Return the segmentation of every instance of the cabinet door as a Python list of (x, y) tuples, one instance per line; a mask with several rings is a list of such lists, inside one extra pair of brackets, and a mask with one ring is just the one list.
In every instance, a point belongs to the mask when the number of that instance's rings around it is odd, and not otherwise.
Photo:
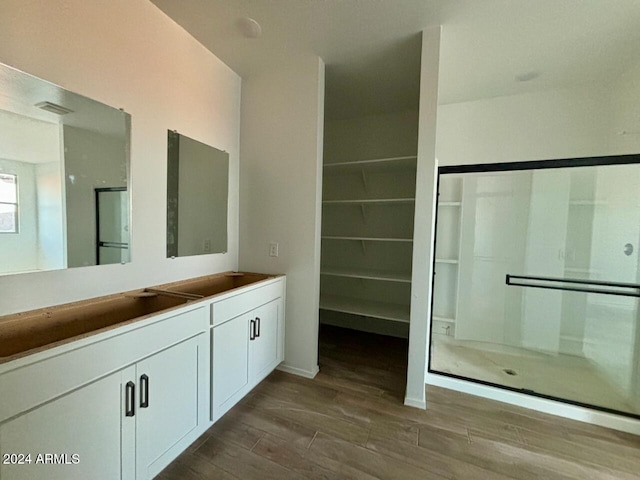
[(279, 364), (278, 357), (279, 321), (279, 310), (282, 304), (281, 298), (280, 298), (258, 308), (251, 313), (252, 318), (256, 321), (258, 327), (255, 340), (250, 343), (250, 374), (251, 384), (255, 385), (270, 373)]
[(211, 420), (215, 421), (234, 405), (244, 394), (249, 382), (248, 371), (248, 353), (250, 333), (250, 314), (243, 315), (212, 328), (212, 390), (211, 394), (212, 402), (212, 409)]
[(193, 432), (204, 422), (206, 418), (200, 418), (199, 369), (202, 348), (203, 342), (207, 342), (206, 333), (173, 346), (136, 364), (136, 479), (152, 479), (188, 445), (189, 434)]
[(52, 480), (89, 479), (95, 480), (132, 479), (135, 472), (127, 452), (133, 452), (134, 443), (133, 417), (125, 417), (125, 394), (128, 369), (114, 374), (80, 388), (0, 425), (0, 449), (2, 454), (30, 454), (30, 464), (16, 465), (0, 463), (0, 476), (1, 480), (44, 479)]

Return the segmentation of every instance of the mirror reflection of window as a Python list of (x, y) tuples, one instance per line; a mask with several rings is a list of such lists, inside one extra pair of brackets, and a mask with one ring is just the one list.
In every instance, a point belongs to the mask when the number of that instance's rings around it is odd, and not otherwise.
[(127, 228), (127, 234), (118, 239), (118, 243), (128, 243), (129, 213), (129, 162), (130, 116), (123, 111), (71, 92), (0, 63), (0, 85), (4, 96), (0, 106), (0, 275), (44, 271), (109, 263), (130, 262), (129, 248), (117, 255), (105, 256), (98, 261), (96, 250), (97, 211), (95, 201), (95, 190), (109, 187), (123, 189), (126, 198), (119, 212), (118, 231)]
[(17, 183), (17, 175), (9, 174), (0, 174), (0, 233), (18, 233), (18, 206)]

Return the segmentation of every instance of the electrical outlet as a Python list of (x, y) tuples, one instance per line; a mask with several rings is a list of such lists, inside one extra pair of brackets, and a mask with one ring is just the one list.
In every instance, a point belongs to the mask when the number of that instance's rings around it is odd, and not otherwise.
[(203, 243), (203, 248), (204, 252), (210, 252), (211, 250), (211, 239), (205, 239)]
[(276, 242), (271, 242), (269, 245), (269, 256), (274, 257), (278, 257), (279, 251), (278, 253), (279, 248), (279, 244)]

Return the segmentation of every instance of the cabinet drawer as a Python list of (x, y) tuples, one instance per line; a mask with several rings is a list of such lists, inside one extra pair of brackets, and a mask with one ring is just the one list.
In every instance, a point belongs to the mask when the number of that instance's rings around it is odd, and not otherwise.
[(283, 296), (283, 281), (280, 280), (272, 284), (247, 292), (241, 292), (236, 295), (212, 304), (212, 326), (218, 325), (276, 299)]

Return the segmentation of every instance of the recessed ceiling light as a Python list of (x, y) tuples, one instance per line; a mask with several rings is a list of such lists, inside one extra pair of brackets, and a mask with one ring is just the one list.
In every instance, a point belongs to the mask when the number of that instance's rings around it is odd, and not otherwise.
[(529, 71), (531, 72), (526, 72), (515, 76), (515, 80), (518, 82), (525, 82), (530, 81), (539, 77), (541, 73), (534, 71)]
[(238, 26), (245, 37), (250, 38), (259, 38), (262, 34), (262, 28), (259, 23), (255, 20), (249, 17), (243, 17), (238, 22)]

